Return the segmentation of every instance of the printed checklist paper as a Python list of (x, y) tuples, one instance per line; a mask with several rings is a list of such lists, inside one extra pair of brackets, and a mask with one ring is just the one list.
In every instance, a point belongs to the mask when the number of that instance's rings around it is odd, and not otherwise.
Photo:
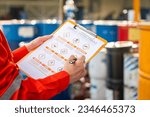
[(107, 42), (103, 39), (97, 36), (94, 36), (85, 30), (80, 29), (82, 28), (74, 27), (78, 25), (74, 22), (70, 20), (68, 21), (67, 21), (63, 24), (53, 33), (53, 37), (45, 42), (39, 47), (35, 49), (35, 50), (31, 52), (17, 63), (20, 69), (27, 75), (36, 79), (43, 78), (45, 77), (61, 71), (62, 69), (63, 71), (64, 64), (71, 55), (75, 55), (77, 58), (83, 55), (86, 57), (86, 62), (88, 62), (105, 46)]

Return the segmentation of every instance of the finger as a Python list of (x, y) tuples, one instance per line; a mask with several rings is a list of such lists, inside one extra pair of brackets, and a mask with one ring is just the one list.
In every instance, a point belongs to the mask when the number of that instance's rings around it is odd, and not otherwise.
[(53, 36), (53, 34), (49, 35), (46, 35), (43, 40), (45, 42), (47, 40), (52, 38)]
[(86, 76), (88, 72), (85, 68), (83, 75), (84, 73), (84, 76)]
[(77, 58), (73, 55), (72, 54), (69, 58), (69, 60), (72, 60)]
[(76, 62), (77, 65), (80, 65), (81, 63), (81, 65), (85, 63), (85, 56), (82, 56), (79, 58), (78, 59)]
[(74, 55), (71, 55), (68, 61), (69, 63), (74, 65), (77, 59)]
[(47, 40), (52, 38), (53, 37), (52, 33), (51, 35), (46, 35), (38, 38), (38, 42), (43, 42), (47, 41)]
[(78, 60), (80, 60), (84, 62), (85, 60), (85, 56), (81, 56)]
[(49, 39), (53, 37), (53, 34), (49, 34), (51, 35), (46, 35), (45, 38)]
[(87, 73), (85, 69), (81, 69), (83, 70), (80, 70), (80, 77), (82, 77), (86, 76)]
[(88, 71), (84, 69), (82, 72), (82, 77), (86, 76), (87, 72)]
[(42, 36), (42, 38), (48, 39), (53, 37), (53, 34), (48, 35)]

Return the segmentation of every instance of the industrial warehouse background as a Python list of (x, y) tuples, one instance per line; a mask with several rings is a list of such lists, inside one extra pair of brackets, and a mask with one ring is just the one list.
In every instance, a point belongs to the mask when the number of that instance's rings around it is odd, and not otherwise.
[[(0, 28), (4, 34), (10, 47), (12, 51), (27, 44), (31, 41), (37, 37), (51, 34), (64, 22), (69, 19), (73, 19), (74, 21), (108, 41), (108, 44), (86, 65), (87, 74), (79, 80), (70, 84), (65, 90), (56, 95), (49, 99), (56, 100), (141, 100), (150, 99), (150, 90), (149, 92), (150, 84), (150, 57), (149, 53), (150, 45), (150, 0), (82, 0), (0, 0)], [(26, 80), (27, 76), (21, 70), (20, 73), (22, 80)], [(3, 74), (4, 73), (0, 72), (0, 85), (4, 82), (2, 79)], [(0, 62), (0, 71), (3, 71), (5, 68)], [(0, 86), (0, 90), (3, 90), (2, 84)]]

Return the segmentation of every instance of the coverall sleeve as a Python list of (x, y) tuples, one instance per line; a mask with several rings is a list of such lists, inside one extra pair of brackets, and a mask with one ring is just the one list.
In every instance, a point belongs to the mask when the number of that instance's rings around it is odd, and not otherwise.
[(47, 77), (43, 79), (40, 79), (36, 80), (32, 78), (29, 77), (22, 81), (20, 88), (15, 92), (11, 98), (11, 99), (18, 100), (16, 99), (23, 100), (46, 100), (52, 98), (54, 96), (67, 88), (69, 84), (69, 74), (67, 72), (63, 71), (60, 72), (55, 74)]
[(14, 61), (16, 63), (21, 59), (27, 54), (29, 53), (26, 47), (24, 46), (22, 47), (21, 47), (17, 49), (12, 52)]
[[(64, 90), (68, 87), (70, 78), (69, 74), (65, 71), (61, 71), (61, 72), (55, 74), (47, 77), (45, 78), (37, 79), (37, 80), (33, 78), (29, 77), (24, 80), (22, 80), (20, 88), (12, 95), (11, 99), (18, 100), (46, 100), (51, 98), (57, 94)], [(13, 51), (14, 61), (17, 62), (29, 52), (25, 46), (22, 47), (17, 49), (18, 50)]]

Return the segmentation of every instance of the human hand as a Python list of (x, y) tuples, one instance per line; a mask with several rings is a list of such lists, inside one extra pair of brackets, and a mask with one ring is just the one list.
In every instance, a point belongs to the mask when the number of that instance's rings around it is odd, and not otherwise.
[(49, 39), (52, 38), (53, 35), (51, 34), (52, 35), (47, 35), (35, 38), (35, 39), (28, 44), (27, 43), (26, 47), (29, 52), (31, 51), (42, 44)]
[(72, 83), (78, 80), (86, 75), (85, 62), (85, 57), (83, 56), (77, 59), (77, 60), (74, 64), (70, 64), (69, 61), (75, 59), (75, 56), (71, 55), (73, 56), (70, 56), (69, 60), (65, 63), (64, 67), (64, 71), (66, 71), (70, 76), (70, 83)]

